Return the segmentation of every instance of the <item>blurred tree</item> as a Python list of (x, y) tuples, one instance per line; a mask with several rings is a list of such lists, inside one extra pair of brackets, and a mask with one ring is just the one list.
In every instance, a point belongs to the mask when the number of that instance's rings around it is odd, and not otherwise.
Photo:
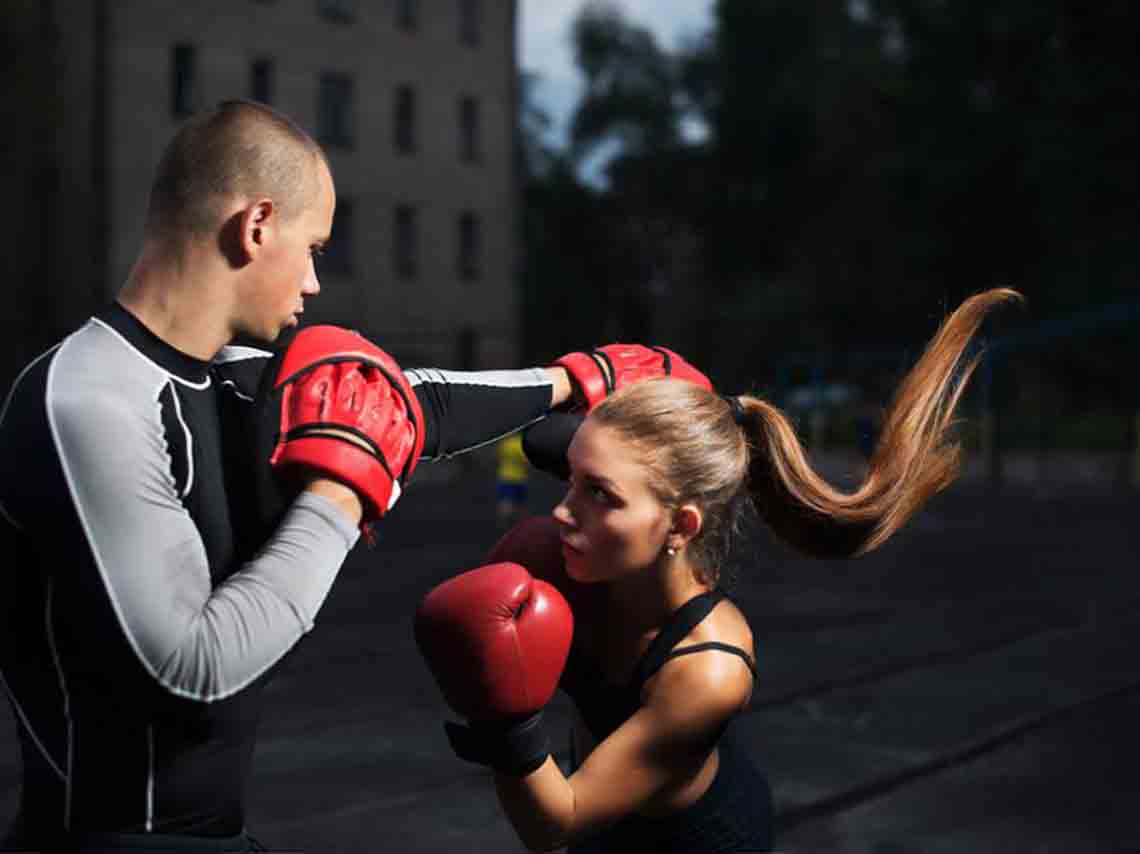
[[(1056, 321), (1091, 306), (1140, 300), (1136, 261), (1138, 6), (1119, 0), (1089, 6), (1069, 0), (995, 0), (986, 4), (947, 3), (940, 0), (763, 0), (717, 0), (713, 28), (670, 54), (608, 3), (589, 3), (574, 25), (575, 48), (586, 89), (574, 117), (569, 154), (541, 195), (545, 220), (574, 231), (558, 237), (566, 284), (579, 275), (577, 296), (602, 312), (593, 328), (672, 343), (730, 386), (771, 385), (789, 354), (808, 352), (840, 365), (845, 353), (917, 351), (946, 311), (972, 292), (1004, 283), (1024, 291), (1030, 310), (1002, 317), (999, 330)], [(1109, 328), (1103, 333), (1085, 330), (1084, 344), (1023, 361), (1021, 387), (1067, 408), (1135, 397), (1120, 365), (1140, 362), (1140, 336)], [(620, 150), (607, 169), (608, 189), (586, 191), (574, 174), (586, 157), (608, 144)], [(709, 136), (695, 140), (681, 131), (688, 120), (705, 124)]]
[(576, 63), (584, 78), (585, 90), (573, 116), (570, 138), (579, 159), (592, 148), (606, 141), (620, 141), (623, 153), (635, 155), (664, 150), (676, 143), (678, 135), (676, 98), (677, 78), (674, 59), (660, 49), (649, 30), (629, 24), (619, 9), (610, 3), (595, 0), (585, 5), (574, 22), (572, 31)]
[[(647, 340), (678, 346), (686, 331), (673, 296), (688, 297), (694, 291), (689, 280), (698, 270), (699, 243), (690, 224), (693, 201), (687, 178), (695, 167), (681, 138), (680, 123), (691, 107), (680, 93), (680, 61), (662, 51), (647, 30), (632, 26), (612, 4), (595, 2), (585, 6), (573, 25), (575, 55), (586, 89), (571, 122), (569, 151), (545, 160), (547, 169), (531, 169), (526, 182), (524, 223), (525, 269), (522, 277), (530, 354), (543, 356), (531, 349), (562, 341), (563, 349), (593, 345), (617, 338)], [(579, 175), (586, 160), (609, 145), (621, 151), (609, 172), (610, 188), (604, 191), (583, 183)], [(523, 106), (523, 135), (533, 137), (538, 124)], [(544, 329), (541, 312), (548, 311), (559, 327)]]
[(599, 318), (605, 317), (612, 266), (602, 248), (608, 244), (603, 212), (607, 204), (605, 196), (583, 182), (568, 154), (555, 148), (548, 139), (550, 119), (535, 103), (534, 90), (540, 81), (535, 75), (525, 74), (520, 77), (519, 136), (519, 179), (521, 196), (519, 285), (522, 320), (522, 358), (526, 363), (548, 361), (566, 351), (591, 346), (600, 342)]

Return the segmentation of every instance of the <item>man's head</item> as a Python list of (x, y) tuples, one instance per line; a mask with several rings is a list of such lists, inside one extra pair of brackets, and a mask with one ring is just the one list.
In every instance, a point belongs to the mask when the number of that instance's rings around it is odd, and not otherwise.
[(318, 144), (291, 119), (265, 105), (242, 101), (227, 101), (188, 120), (167, 145), (156, 171), (149, 199), (146, 227), (148, 237), (177, 241), (208, 238), (221, 227), (228, 200), (238, 197), (266, 196), (273, 199), (284, 220), (295, 218), (316, 190), (317, 166), (325, 164), (325, 157)]
[(335, 191), (326, 158), (317, 143), (290, 119), (264, 105), (232, 100), (190, 119), (171, 140), (158, 166), (150, 195), (146, 225), (146, 239), (181, 255), (189, 248), (216, 250), (232, 273), (228, 317), (233, 334), (242, 333), (264, 340), (273, 340), (285, 326), (295, 324), (304, 297), (320, 290), (311, 255), (329, 238), (335, 206)]

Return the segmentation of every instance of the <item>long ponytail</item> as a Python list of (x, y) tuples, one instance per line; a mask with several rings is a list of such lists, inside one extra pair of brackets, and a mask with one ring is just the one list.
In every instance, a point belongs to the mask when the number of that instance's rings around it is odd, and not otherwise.
[(777, 407), (757, 397), (739, 397), (750, 448), (746, 484), (756, 509), (775, 535), (803, 554), (820, 557), (846, 557), (866, 554), (884, 543), (932, 496), (951, 484), (959, 471), (962, 447), (949, 434), (954, 410), (980, 357), (962, 363), (970, 340), (989, 311), (1002, 303), (1022, 298), (1011, 289), (992, 289), (968, 299), (945, 320), (916, 365), (902, 381), (885, 416), (882, 431), (864, 482), (852, 493), (844, 493), (831, 486), (812, 468), (789, 420)]

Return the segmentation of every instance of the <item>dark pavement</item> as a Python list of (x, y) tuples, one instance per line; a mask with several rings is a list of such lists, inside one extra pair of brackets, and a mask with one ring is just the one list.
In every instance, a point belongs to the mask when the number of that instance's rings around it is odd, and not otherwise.
[[(938, 499), (879, 553), (851, 563), (801, 560), (758, 534), (741, 553), (737, 597), (757, 637), (762, 680), (752, 709), (734, 725), (734, 734), (771, 778), (781, 819), (780, 850), (792, 852), (1140, 852), (1140, 543), (1138, 494), (1110, 487), (988, 490), (968, 481)], [(522, 850), (497, 807), (488, 775), (450, 756), (440, 725), (447, 711), (413, 644), (410, 619), (418, 599), (437, 581), (478, 564), (495, 537), (491, 475), (446, 464), (413, 488), (383, 525), (376, 548), (355, 550), (310, 634), (284, 662), (272, 683), (250, 788), (250, 827), (271, 848), (312, 852)], [(18, 754), (10, 711), (4, 703), (0, 720), (0, 823), (12, 814), (18, 782)], [(539, 475), (532, 507), (548, 507), (561, 487)], [(549, 711), (555, 727), (564, 732), (567, 702), (559, 696)]]

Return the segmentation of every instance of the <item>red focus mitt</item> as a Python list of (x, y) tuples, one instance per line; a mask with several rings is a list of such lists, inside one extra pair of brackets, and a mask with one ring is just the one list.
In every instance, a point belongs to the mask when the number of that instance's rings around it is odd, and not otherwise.
[(556, 360), (555, 364), (566, 368), (584, 400), (588, 412), (603, 399), (616, 390), (645, 379), (670, 376), (691, 381), (712, 391), (712, 384), (708, 378), (674, 351), (662, 347), (633, 344), (610, 344), (590, 351), (569, 353)]
[(357, 333), (327, 324), (305, 328), (296, 335), (282, 358), (273, 385), (281, 397), (279, 431), (269, 463), (277, 470), (299, 466), (344, 483), (357, 491), (364, 506), (363, 525), (380, 519), (396, 503), (420, 456), (424, 441), (423, 415), (417, 397), (395, 359)]

